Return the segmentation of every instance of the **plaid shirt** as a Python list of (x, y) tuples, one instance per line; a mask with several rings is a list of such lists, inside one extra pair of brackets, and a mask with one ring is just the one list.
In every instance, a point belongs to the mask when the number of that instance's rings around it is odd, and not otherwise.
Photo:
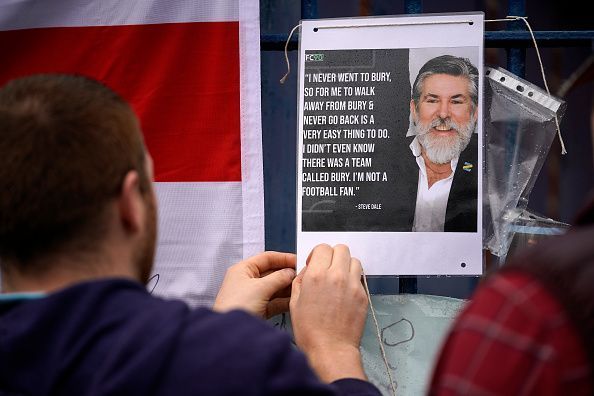
[(574, 327), (560, 305), (539, 282), (530, 276), (519, 272), (506, 272), (495, 276), (479, 289), (473, 299), (458, 318), (441, 352), (430, 387), (429, 395), (568, 395), (591, 395), (594, 391), (590, 370), (582, 342)]

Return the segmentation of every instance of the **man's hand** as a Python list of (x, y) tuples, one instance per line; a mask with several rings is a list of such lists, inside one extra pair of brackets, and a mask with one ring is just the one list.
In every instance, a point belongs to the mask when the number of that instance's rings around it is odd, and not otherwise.
[(269, 251), (253, 256), (230, 267), (227, 271), (213, 307), (215, 311), (224, 312), (234, 309), (241, 309), (263, 318), (268, 318), (288, 310), (290, 289), (291, 283), (295, 277), (295, 269), (296, 258), (294, 254)]
[(318, 245), (310, 254), (306, 268), (297, 277), (293, 283), (290, 305), (291, 319), (296, 342), (308, 357), (312, 366), (323, 381), (330, 382), (342, 378), (355, 378), (366, 379), (362, 366), (359, 348), (367, 313), (368, 300), (361, 282), (362, 269), (361, 264), (356, 258), (351, 258), (349, 248), (344, 245), (338, 245), (333, 248), (327, 245)]

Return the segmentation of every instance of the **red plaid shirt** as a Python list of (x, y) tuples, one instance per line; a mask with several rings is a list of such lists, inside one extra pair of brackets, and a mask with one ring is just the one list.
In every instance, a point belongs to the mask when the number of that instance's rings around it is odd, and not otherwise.
[(540, 283), (529, 275), (517, 272), (507, 272), (495, 276), (479, 289), (473, 299), (458, 318), (441, 352), (430, 387), (429, 395), (568, 395), (591, 395), (594, 391), (587, 358), (581, 341), (574, 327), (560, 305)]

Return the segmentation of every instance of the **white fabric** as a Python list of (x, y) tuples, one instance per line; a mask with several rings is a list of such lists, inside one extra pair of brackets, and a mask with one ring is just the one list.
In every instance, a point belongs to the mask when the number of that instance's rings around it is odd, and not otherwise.
[(450, 162), (452, 173), (446, 178), (436, 182), (429, 188), (425, 162), (421, 154), (421, 148), (416, 136), (410, 146), (411, 151), (416, 158), (417, 165), (419, 166), (419, 171), (418, 186), (413, 231), (420, 232), (440, 232), (444, 231), (445, 218), (448, 199), (458, 159), (456, 158)]
[(193, 0), (74, 0), (13, 0), (0, 3), (0, 30), (10, 30), (30, 28), (87, 26), (103, 26), (190, 22), (208, 22), (239, 21), (240, 8), (248, 8), (259, 3), (252, 0), (204, 0), (197, 1)]
[(165, 297), (182, 299), (192, 306), (212, 304), (224, 275), (226, 268), (242, 258), (242, 186), (240, 182), (202, 183), (177, 183), (155, 183), (159, 209), (159, 235), (154, 272), (159, 274), (159, 281), (155, 288), (154, 293)]
[(262, 147), (260, 87), (260, 41), (259, 18), (259, 2), (255, 0), (246, 1), (242, 0), (239, 7), (240, 23), (240, 73), (241, 95), (241, 129), (242, 161), (243, 233), (243, 257), (246, 258), (264, 250), (264, 211)]

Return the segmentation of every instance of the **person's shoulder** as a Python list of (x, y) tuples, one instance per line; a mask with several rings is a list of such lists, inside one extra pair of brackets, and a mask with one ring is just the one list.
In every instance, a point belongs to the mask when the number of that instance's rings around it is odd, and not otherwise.
[(269, 323), (244, 311), (236, 310), (225, 313), (220, 313), (204, 308), (200, 308), (190, 311), (182, 339), (189, 343), (209, 343), (208, 339), (215, 340), (221, 349), (231, 349), (237, 352), (238, 356), (249, 351), (258, 352), (261, 356), (264, 352), (274, 354), (276, 350), (280, 351), (285, 350), (291, 345), (291, 340), (289, 335), (272, 327)]
[[(473, 389), (491, 394), (517, 394), (522, 392), (532, 394), (558, 393), (560, 389), (590, 389), (586, 392), (568, 392), (572, 394), (592, 394), (589, 382), (586, 356), (578, 335), (561, 306), (538, 279), (525, 272), (510, 270), (495, 273), (478, 288), (473, 298), (457, 318), (444, 344), (435, 368), (429, 394), (436, 395), (451, 389)], [(536, 380), (526, 383), (526, 377), (537, 372)], [(470, 372), (468, 362), (474, 362)], [(510, 363), (501, 367), (502, 360)]]
[(102, 306), (114, 313), (119, 312), (139, 311), (148, 310), (155, 315), (161, 312), (182, 311), (188, 312), (188, 308), (183, 302), (174, 300), (167, 300), (151, 295), (141, 283), (127, 279), (121, 278), (106, 278), (82, 282), (49, 295), (49, 299), (55, 299), (57, 302), (62, 301), (69, 301), (72, 305), (93, 306)]
[(72, 310), (92, 311), (98, 320), (111, 322), (130, 332), (135, 329), (142, 333), (142, 339), (152, 333), (163, 335), (169, 333), (176, 338), (176, 342), (191, 344), (206, 344), (215, 338), (220, 342), (248, 345), (253, 345), (269, 337), (282, 338), (283, 333), (276, 331), (264, 321), (245, 312), (237, 310), (222, 314), (205, 307), (191, 308), (181, 300), (168, 299), (152, 295), (139, 283), (123, 279), (107, 279), (81, 283), (57, 293), (52, 304), (63, 304), (67, 301)]
[(321, 382), (311, 369), (304, 354), (297, 350), (288, 332), (273, 327), (269, 323), (242, 311), (236, 310), (225, 313), (217, 313), (203, 308), (193, 311), (181, 337), (175, 355), (168, 364), (172, 371), (168, 372), (162, 387), (169, 395), (179, 382), (184, 384), (186, 394), (249, 394), (274, 395), (281, 394), (329, 396), (338, 394), (367, 395), (379, 395), (377, 389), (368, 382), (354, 379), (344, 379), (328, 385)]
[(288, 333), (275, 329), (268, 323), (245, 312), (237, 310), (226, 313), (219, 313), (203, 308), (192, 310), (177, 340), (176, 353), (171, 356), (162, 389), (170, 391), (180, 383), (184, 383), (186, 388), (197, 394), (216, 394), (253, 393), (266, 394), (270, 386), (317, 388), (321, 385), (309, 368), (304, 356), (293, 347)]
[(168, 334), (174, 335), (179, 332), (190, 311), (186, 304), (181, 301), (167, 300), (151, 295), (141, 283), (121, 278), (112, 279), (102, 279), (79, 283), (55, 293), (51, 294), (40, 302), (48, 312), (53, 312), (64, 320), (76, 319), (75, 327), (82, 331), (92, 331), (104, 332), (103, 328), (108, 328), (110, 337), (122, 337), (149, 342), (152, 336)]
[[(0, 350), (0, 354), (9, 360), (19, 361), (18, 350), (35, 350), (40, 358), (29, 361), (20, 369), (16, 363), (12, 369), (21, 372), (20, 380), (26, 383), (26, 377), (36, 372), (37, 386), (42, 389), (60, 376), (65, 394), (82, 394), (92, 387), (98, 393), (107, 389), (122, 389), (121, 394), (144, 394), (150, 391), (152, 376), (156, 375), (166, 364), (163, 358), (168, 356), (175, 350), (177, 338), (184, 328), (185, 321), (190, 311), (184, 303), (159, 299), (151, 296), (140, 283), (124, 279), (102, 279), (78, 283), (36, 299), (26, 301), (2, 313), (3, 329), (11, 338), (10, 348)], [(16, 377), (13, 373), (6, 377)]]

